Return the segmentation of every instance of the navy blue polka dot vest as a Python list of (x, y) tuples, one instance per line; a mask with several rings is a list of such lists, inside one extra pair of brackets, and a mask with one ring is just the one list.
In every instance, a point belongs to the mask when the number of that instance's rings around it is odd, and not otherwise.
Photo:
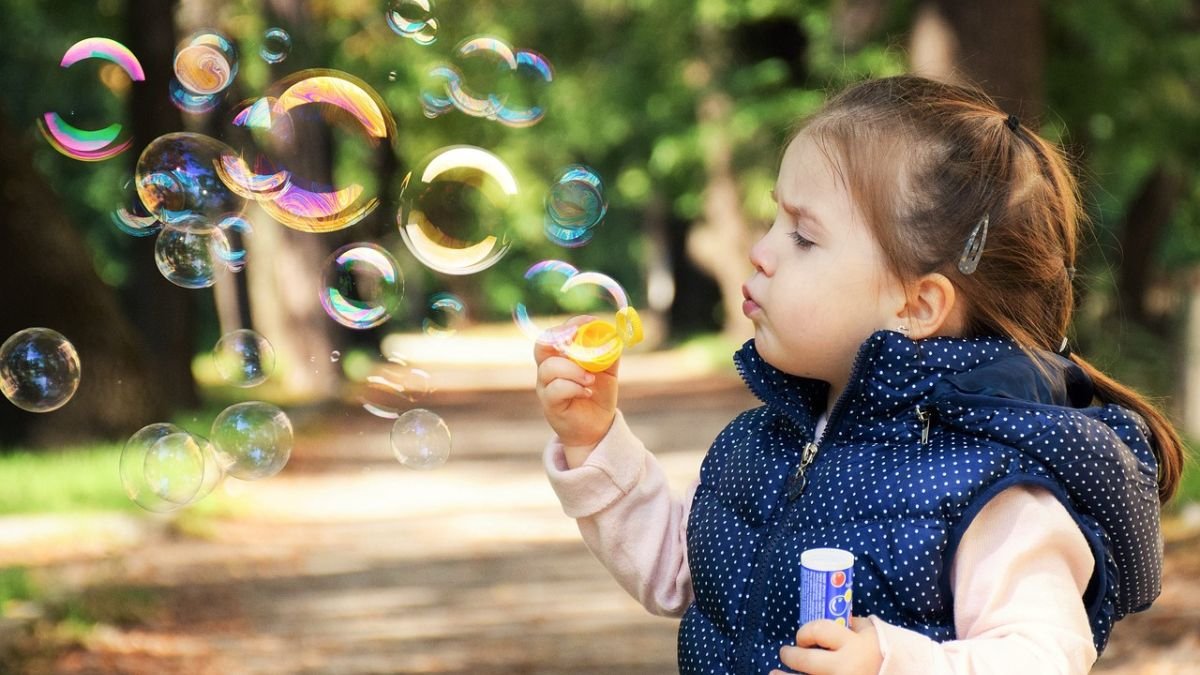
[[(811, 547), (838, 547), (854, 552), (854, 615), (873, 615), (941, 641), (954, 639), (953, 601), (948, 578), (957, 544), (975, 514), (997, 493), (1016, 484), (1042, 486), (1057, 496), (1077, 522), (1097, 560), (1084, 600), (1098, 651), (1103, 649), (1115, 620), (1149, 606), (1160, 590), (1162, 548), (1154, 460), (1147, 427), (1138, 415), (1114, 405), (1094, 406), (1091, 380), (1071, 361), (1049, 353), (1036, 362), (1005, 339), (935, 338), (917, 341), (883, 330), (866, 340), (855, 361), (850, 383), (831, 411), (821, 439), (812, 436), (828, 395), (828, 384), (787, 375), (765, 363), (749, 341), (735, 356), (741, 375), (765, 405), (738, 415), (715, 440), (704, 461), (687, 528), (688, 557), (695, 597), (679, 628), (680, 673), (766, 673), (780, 667), (778, 648), (793, 642), (798, 625), (800, 553)], [(815, 442), (817, 455), (800, 475), (798, 471), (803, 448)]]

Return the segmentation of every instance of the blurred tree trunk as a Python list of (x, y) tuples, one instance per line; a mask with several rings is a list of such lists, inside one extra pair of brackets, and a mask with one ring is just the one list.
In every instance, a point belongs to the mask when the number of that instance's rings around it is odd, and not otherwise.
[(1044, 106), (1045, 36), (1041, 4), (1039, 0), (977, 0), (971, 3), (952, 0), (924, 0), (917, 9), (912, 28), (910, 51), (912, 71), (917, 74), (945, 81), (970, 83), (980, 87), (994, 97), (1002, 109), (1017, 116), (1034, 128)]
[(38, 446), (124, 437), (149, 422), (164, 419), (168, 411), (163, 391), (164, 379), (159, 372), (152, 379), (145, 357), (154, 353), (153, 345), (142, 344), (136, 331), (122, 313), (115, 291), (101, 280), (94, 269), (91, 250), (60, 205), (61, 199), (36, 167), (27, 135), (17, 133), (0, 117), (0, 147), (5, 148), (5, 160), (0, 163), (0, 232), (4, 245), (0, 253), (0, 288), (5, 288), (4, 311), (0, 313), (0, 342), (21, 329), (46, 326), (61, 333), (75, 346), (81, 361), (81, 384), (73, 399), (59, 410), (41, 414), (25, 412), (0, 398), (0, 444), (24, 443)]
[[(275, 346), (278, 362), (277, 373), (281, 384), (291, 395), (308, 400), (325, 399), (337, 394), (339, 368), (330, 366), (330, 354), (335, 348), (331, 320), (324, 314), (319, 301), (324, 260), (340, 241), (336, 235), (301, 232), (279, 225), (259, 208), (249, 210), (254, 232), (246, 238), (247, 266), (245, 271), (253, 326)], [(291, 34), (294, 48), (284, 63), (287, 73), (321, 64), (321, 54), (313, 54), (313, 47), (320, 44), (320, 26), (316, 25), (307, 0), (269, 0), (264, 7), (266, 24), (284, 26)], [(333, 147), (329, 129), (318, 120), (296, 116), (293, 120), (295, 137), (305, 140), (293, 144), (294, 154), (282, 153), (287, 167), (295, 175), (309, 181), (332, 184)], [(278, 75), (284, 66), (272, 66), (272, 76)]]
[(1185, 191), (1186, 183), (1181, 172), (1161, 162), (1149, 174), (1129, 206), (1117, 229), (1121, 245), (1118, 256), (1117, 285), (1120, 315), (1150, 329), (1158, 335), (1165, 335), (1167, 327), (1161, 317), (1153, 316), (1147, 306), (1148, 292), (1154, 280), (1155, 263), (1164, 237), (1168, 230), (1172, 216)]
[(708, 88), (699, 99), (697, 113), (706, 177), (701, 220), (692, 227), (687, 237), (687, 251), (697, 265), (712, 277), (720, 290), (723, 334), (731, 338), (742, 339), (752, 336), (752, 325), (740, 310), (743, 300), (741, 286), (753, 271), (747, 257), (752, 242), (748, 223), (743, 213), (733, 165), (733, 151), (730, 126), (733, 105), (730, 96), (720, 88), (720, 73), (730, 58), (720, 30), (712, 26), (702, 26), (699, 30), (700, 55), (709, 74)]
[[(185, 290), (170, 283), (161, 275), (154, 261), (155, 236), (136, 239), (131, 243), (129, 256), (130, 280), (123, 294), (124, 303), (134, 324), (148, 346), (147, 355), (159, 386), (161, 396), (168, 409), (193, 408), (200, 404), (190, 364), (197, 348), (195, 336), (197, 332), (196, 302), (212, 300), (208, 290)], [(132, 87), (129, 102), (129, 113), (134, 135), (134, 145), (121, 159), (128, 164), (131, 177), (142, 150), (152, 141), (162, 135), (184, 129), (180, 113), (169, 100), (167, 92), (173, 73), (173, 58), (177, 37), (174, 20), (175, 0), (131, 0), (126, 9), (128, 46), (138, 56), (146, 75), (146, 80)]]

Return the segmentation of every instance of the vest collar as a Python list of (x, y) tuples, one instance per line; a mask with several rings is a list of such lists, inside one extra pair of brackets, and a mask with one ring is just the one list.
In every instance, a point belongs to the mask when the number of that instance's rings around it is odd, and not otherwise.
[[(844, 409), (853, 410), (857, 423), (893, 418), (923, 401), (962, 401), (968, 398), (977, 405), (982, 397), (1004, 400), (1005, 405), (1047, 405), (1079, 407), (1090, 405), (1093, 391), (1090, 379), (1074, 362), (1049, 352), (1037, 352), (1038, 363), (1010, 340), (996, 337), (957, 338), (941, 337), (913, 340), (895, 331), (881, 330), (871, 335), (859, 348), (848, 385), (830, 412), (829, 431), (836, 432), (835, 426)], [(790, 375), (767, 363), (758, 353), (751, 338), (734, 354), (734, 361), (747, 386), (767, 406), (777, 410), (802, 430), (811, 431), (825, 406), (830, 385), (822, 381)]]

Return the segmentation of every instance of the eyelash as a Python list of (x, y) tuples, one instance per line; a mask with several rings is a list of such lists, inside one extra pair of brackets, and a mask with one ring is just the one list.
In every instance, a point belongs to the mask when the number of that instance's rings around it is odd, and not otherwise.
[(787, 234), (792, 239), (797, 246), (803, 249), (807, 249), (813, 246), (815, 242), (813, 242), (802, 235), (798, 232), (794, 231)]

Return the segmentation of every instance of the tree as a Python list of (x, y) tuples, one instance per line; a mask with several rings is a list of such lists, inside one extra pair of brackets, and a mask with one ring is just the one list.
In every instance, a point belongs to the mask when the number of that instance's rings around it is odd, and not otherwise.
[(122, 438), (150, 421), (164, 418), (167, 412), (161, 377), (151, 377), (146, 357), (152, 351), (123, 315), (115, 293), (96, 273), (89, 246), (60, 205), (60, 196), (35, 167), (29, 138), (16, 134), (6, 120), (0, 115), (0, 147), (6, 147), (6, 160), (0, 164), (0, 212), (3, 216), (3, 262), (0, 266), (0, 288), (5, 289), (5, 311), (0, 313), (0, 341), (27, 327), (47, 327), (62, 333), (75, 347), (81, 359), (81, 385), (72, 400), (61, 409), (43, 414), (28, 413), (0, 400), (0, 444), (24, 443), (41, 446), (103, 438)]

